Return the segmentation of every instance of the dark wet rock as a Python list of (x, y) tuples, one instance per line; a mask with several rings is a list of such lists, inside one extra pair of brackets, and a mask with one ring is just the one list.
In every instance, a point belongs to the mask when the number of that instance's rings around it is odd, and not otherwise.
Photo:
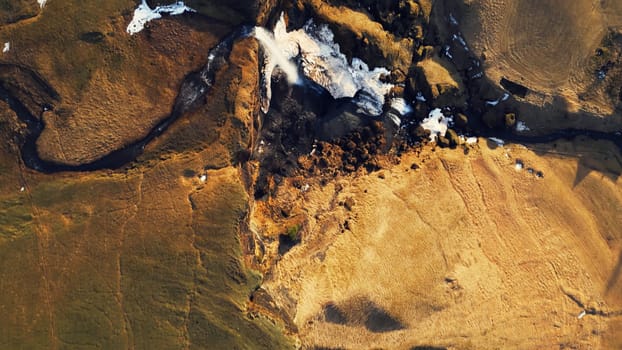
[(386, 142), (384, 128), (382, 123), (378, 121), (371, 121), (369, 126), (363, 129), (363, 132), (354, 132), (346, 137), (340, 139), (337, 143), (342, 150), (343, 170), (347, 172), (353, 172), (361, 167), (365, 167), (369, 171), (380, 169), (374, 161), (374, 156), (385, 150), (388, 146)]
[(462, 143), (462, 141), (456, 131), (452, 129), (448, 129), (445, 136), (449, 142), (449, 146), (451, 147), (455, 147), (460, 144)]
[(463, 128), (467, 127), (468, 125), (468, 118), (465, 114), (461, 113), (457, 113), (454, 118), (456, 126)]
[(483, 123), (489, 128), (494, 129), (502, 127), (502, 126), (504, 122), (504, 115), (500, 113), (497, 109), (489, 109), (483, 114), (482, 119)]
[(445, 147), (449, 147), (452, 145), (447, 137), (438, 135), (436, 141), (437, 145), (444, 148)]
[[(356, 104), (348, 101), (331, 111), (320, 120), (317, 135), (319, 140), (326, 141), (334, 140), (342, 136), (350, 133), (365, 126), (369, 122), (369, 118), (356, 111), (360, 108)], [(348, 148), (354, 149), (353, 145)]]
[(412, 142), (420, 142), (428, 139), (430, 135), (430, 131), (425, 129), (418, 124), (411, 124), (406, 127), (406, 134), (408, 139)]

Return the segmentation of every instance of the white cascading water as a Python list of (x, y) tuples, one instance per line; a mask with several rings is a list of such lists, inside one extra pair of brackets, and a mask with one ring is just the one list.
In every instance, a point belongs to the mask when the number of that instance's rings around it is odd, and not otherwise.
[(294, 56), (291, 52), (287, 52), (276, 42), (272, 33), (261, 27), (256, 27), (254, 33), (255, 38), (259, 41), (262, 46), (267, 52), (269, 66), (267, 65), (266, 70), (270, 69), (270, 74), (276, 65), (285, 73), (290, 84), (296, 84), (299, 80), (298, 71), (297, 66), (290, 60)]
[(271, 98), (271, 78), (275, 68), (278, 67), (285, 73), (289, 84), (295, 84), (300, 82), (300, 79), (297, 66), (291, 60), (295, 55), (294, 53), (284, 50), (284, 46), (277, 43), (273, 34), (264, 28), (260, 27), (255, 27), (253, 34), (266, 52), (263, 72), (265, 87), (265, 101), (262, 101), (262, 110), (265, 114), (268, 111)]

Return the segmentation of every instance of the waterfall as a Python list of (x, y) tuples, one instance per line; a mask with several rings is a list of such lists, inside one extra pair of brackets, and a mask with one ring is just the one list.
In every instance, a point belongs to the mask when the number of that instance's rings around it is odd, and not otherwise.
[(286, 76), (289, 84), (295, 84), (300, 82), (300, 78), (298, 72), (298, 67), (290, 60), (297, 54), (284, 48), (288, 47), (275, 41), (274, 34), (261, 27), (256, 27), (253, 32), (254, 36), (259, 42), (265, 51), (264, 67), (262, 77), (262, 91), (263, 99), (261, 102), (261, 108), (264, 113), (268, 112), (271, 99), (271, 79), (275, 68), (279, 67)]
[(259, 41), (262, 46), (267, 52), (267, 56), (266, 73), (271, 73), (273, 69), (277, 66), (285, 73), (290, 84), (294, 84), (299, 81), (298, 70), (297, 66), (291, 61), (290, 61), (295, 55), (291, 52), (284, 50), (282, 45), (277, 44), (272, 33), (261, 27), (256, 27), (254, 33), (255, 38)]

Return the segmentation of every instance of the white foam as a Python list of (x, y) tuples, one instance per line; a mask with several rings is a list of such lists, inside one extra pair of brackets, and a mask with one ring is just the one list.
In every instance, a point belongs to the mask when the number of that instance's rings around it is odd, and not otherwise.
[(185, 6), (184, 1), (179, 1), (173, 4), (162, 6), (158, 6), (153, 9), (150, 8), (145, 0), (141, 0), (141, 4), (135, 9), (133, 17), (126, 30), (131, 35), (139, 32), (143, 30), (146, 23), (155, 19), (161, 18), (163, 13), (171, 15), (179, 15), (187, 11), (190, 12), (197, 12), (189, 7)]
[(482, 77), (483, 77), (483, 72), (478, 72), (478, 73), (472, 76), (471, 79), (478, 79)]
[(5, 42), (4, 45), (2, 52), (5, 53), (9, 52), (10, 48), (10, 42)]
[(449, 17), (450, 23), (453, 25), (457, 25), (459, 24), (455, 17), (450, 12)]
[(449, 45), (446, 45), (444, 49), (444, 52), (447, 57), (451, 59), (453, 59), (453, 55), (450, 53), (450, 49)]
[(531, 131), (530, 130), (530, 129), (526, 124), (525, 122), (521, 121), (517, 121), (516, 126), (516, 131), (521, 132)]
[(429, 113), (428, 117), (423, 120), (421, 126), (426, 130), (430, 130), (430, 141), (435, 141), (439, 135), (444, 137), (447, 131), (449, 123), (453, 121), (453, 117), (445, 117), (442, 112), (440, 108), (436, 108)]
[(37, 1), (40, 6), (40, 8), (43, 8), (45, 5), (47, 1), (48, 0), (37, 0)]
[(466, 42), (462, 36), (455, 34), (454, 33), (452, 37), (454, 41), (455, 40), (459, 41), (462, 46), (465, 47), (467, 46)]
[(389, 118), (395, 125), (399, 127), (401, 123), (401, 119), (395, 114), (393, 113), (388, 113), (386, 114)]
[(489, 137), (488, 139), (491, 141), (495, 142), (498, 146), (504, 146), (505, 142), (504, 140), (494, 137)]
[(391, 107), (398, 111), (398, 112), (403, 116), (412, 112), (413, 112), (413, 109), (411, 105), (407, 103), (405, 99), (403, 98), (392, 98), (390, 102)]
[(426, 99), (421, 92), (417, 92), (416, 97), (415, 97), (417, 101), (424, 102), (426, 102)]
[(466, 137), (462, 135), (461, 134), (460, 138), (463, 142), (470, 145), (475, 144), (478, 142), (478, 138), (476, 137)]
[[(288, 61), (300, 54), (303, 74), (326, 89), (334, 98), (353, 97), (360, 90), (367, 92), (373, 99), (365, 99), (357, 102), (368, 114), (377, 115), (381, 114), (386, 95), (393, 88), (392, 84), (382, 82), (381, 77), (390, 73), (386, 68), (375, 68), (371, 70), (365, 62), (358, 58), (353, 58), (350, 65), (345, 55), (341, 52), (338, 44), (334, 42), (334, 35), (327, 25), (317, 25), (311, 19), (299, 30), (287, 32), (284, 18), (282, 14), (273, 31), (274, 46), (267, 50), (269, 57), (263, 73), (265, 78), (267, 98), (271, 95), (269, 81), (274, 67), (272, 62), (278, 62)], [(256, 28), (255, 35), (262, 33), (263, 29)], [(264, 104), (262, 108), (266, 113), (269, 102)], [(259, 38), (260, 42), (265, 38)]]

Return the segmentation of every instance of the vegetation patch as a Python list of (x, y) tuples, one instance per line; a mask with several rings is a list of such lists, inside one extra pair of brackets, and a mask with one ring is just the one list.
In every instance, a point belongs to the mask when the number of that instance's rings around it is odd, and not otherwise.
[(14, 239), (32, 233), (32, 217), (30, 207), (25, 205), (20, 197), (1, 201), (0, 204), (0, 241), (8, 239)]

